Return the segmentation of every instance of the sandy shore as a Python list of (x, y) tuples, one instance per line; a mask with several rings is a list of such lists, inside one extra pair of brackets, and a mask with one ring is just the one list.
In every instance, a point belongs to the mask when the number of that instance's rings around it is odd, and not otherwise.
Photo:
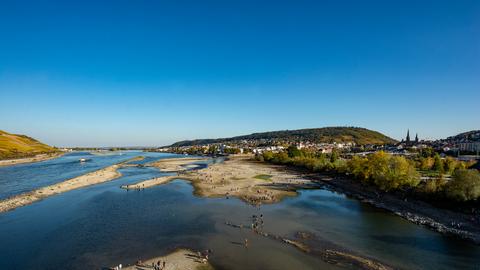
[(271, 165), (259, 162), (253, 161), (250, 156), (233, 156), (222, 163), (212, 164), (206, 168), (197, 170), (185, 171), (185, 166), (191, 163), (200, 160), (196, 159), (180, 158), (167, 160), (161, 165), (169, 171), (180, 168), (177, 176), (168, 176), (151, 179), (123, 187), (130, 189), (146, 188), (166, 183), (174, 179), (184, 179), (192, 182), (197, 195), (209, 197), (237, 197), (251, 204), (272, 203), (280, 201), (284, 196), (295, 196), (298, 188), (309, 188), (315, 185), (313, 182), (303, 177), (299, 174), (288, 172), (281, 166)]
[(136, 157), (126, 161), (118, 163), (102, 169), (92, 172), (58, 183), (37, 189), (30, 192), (23, 193), (0, 201), (0, 213), (12, 210), (22, 206), (24, 206), (51, 196), (72, 190), (84, 187), (109, 181), (119, 177), (122, 175), (116, 170), (124, 164), (131, 161), (142, 159), (144, 157)]
[(164, 184), (170, 182), (171, 180), (181, 178), (177, 175), (173, 176), (166, 176), (154, 178), (140, 182), (135, 184), (125, 185), (121, 186), (121, 188), (126, 189), (132, 190), (133, 189), (138, 189), (149, 188), (158, 185)]
[(181, 249), (176, 251), (165, 256), (158, 257), (149, 259), (139, 264), (131, 266), (124, 267), (121, 269), (130, 270), (153, 270), (152, 263), (157, 263), (158, 261), (165, 262), (165, 266), (164, 270), (213, 270), (213, 267), (207, 262), (202, 262), (201, 258), (197, 254), (197, 253), (189, 250)]
[(20, 164), (38, 162), (47, 160), (57, 158), (65, 154), (65, 153), (61, 152), (63, 153), (43, 154), (37, 155), (33, 157), (24, 158), (16, 159), (0, 160), (0, 167), (3, 166), (8, 166)]
[(192, 167), (193, 167), (197, 166), (193, 163), (207, 160), (207, 158), (169, 158), (167, 159), (163, 159), (153, 162), (147, 164), (148, 166), (152, 166), (157, 167), (160, 171), (165, 172), (175, 172), (184, 171)]

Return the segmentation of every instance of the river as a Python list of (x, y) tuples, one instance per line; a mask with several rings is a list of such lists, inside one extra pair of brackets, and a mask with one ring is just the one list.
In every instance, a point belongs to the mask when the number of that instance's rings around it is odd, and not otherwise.
[[(165, 174), (152, 167), (127, 167), (119, 170), (124, 176), (112, 181), (64, 193), (0, 215), (0, 269), (99, 269), (117, 264), (131, 264), (137, 260), (161, 255), (178, 247), (185, 247), (199, 250), (212, 249), (211, 263), (217, 269), (345, 269), (353, 267), (333, 265), (281, 242), (259, 236), (249, 231), (225, 226), (225, 220), (237, 224), (250, 224), (252, 215), (263, 214), (265, 222), (264, 230), (278, 235), (291, 236), (299, 231), (314, 233), (320, 241), (327, 241), (363, 256), (375, 259), (399, 269), (477, 269), (480, 264), (480, 247), (465, 241), (445, 236), (409, 222), (394, 215), (343, 195), (323, 189), (299, 191), (299, 196), (286, 199), (279, 203), (255, 208), (235, 198), (202, 198), (193, 195), (193, 187), (186, 181), (178, 179), (168, 184), (139, 191), (126, 191), (118, 187)], [(147, 156), (141, 163), (174, 156), (169, 154), (128, 151), (107, 155), (94, 155), (84, 152), (68, 154), (57, 159), (36, 163), (0, 168), (0, 198), (4, 198), (86, 173), (140, 155)], [(249, 239), (249, 249), (241, 245), (245, 238)], [(84, 163), (77, 162), (80, 157), (90, 159)]]

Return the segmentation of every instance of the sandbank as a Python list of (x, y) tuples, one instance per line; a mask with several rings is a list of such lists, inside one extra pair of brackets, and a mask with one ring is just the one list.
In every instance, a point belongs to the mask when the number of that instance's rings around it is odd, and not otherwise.
[(152, 270), (152, 263), (157, 263), (158, 261), (165, 262), (165, 266), (164, 270), (213, 270), (213, 267), (207, 262), (202, 261), (202, 258), (197, 255), (197, 253), (190, 250), (183, 249), (179, 249), (174, 252), (167, 255), (149, 259), (147, 260), (132, 266), (123, 267), (122, 269), (129, 270)]
[(134, 184), (126, 185), (121, 186), (121, 188), (130, 190), (134, 189), (138, 189), (149, 188), (158, 185), (164, 184), (170, 182), (171, 180), (180, 178), (180, 177), (176, 175), (174, 176), (166, 176), (158, 177), (143, 181)]
[(162, 159), (147, 164), (147, 166), (150, 166), (157, 167), (160, 171), (165, 172), (175, 172), (184, 171), (196, 165), (192, 163), (208, 160), (206, 159), (208, 158), (168, 158), (166, 159)]
[(117, 178), (121, 176), (121, 173), (117, 171), (125, 163), (141, 159), (144, 157), (136, 157), (130, 159), (83, 175), (54, 184), (47, 186), (28, 192), (20, 194), (14, 196), (0, 201), (0, 213), (12, 210), (22, 206), (24, 206), (51, 196), (72, 190), (109, 181)]

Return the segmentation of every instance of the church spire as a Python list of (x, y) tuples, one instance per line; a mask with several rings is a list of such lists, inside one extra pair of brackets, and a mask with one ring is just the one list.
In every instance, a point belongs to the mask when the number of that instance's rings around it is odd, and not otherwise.
[(409, 130), (407, 130), (406, 143), (409, 144), (410, 143), (410, 139)]
[(418, 143), (419, 141), (418, 137), (418, 133), (416, 133), (415, 139), (415, 143)]

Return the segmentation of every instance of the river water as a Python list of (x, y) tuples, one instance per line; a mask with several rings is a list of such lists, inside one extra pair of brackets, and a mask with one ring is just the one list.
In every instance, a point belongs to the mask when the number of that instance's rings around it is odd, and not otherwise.
[[(192, 186), (186, 181), (178, 179), (168, 184), (139, 191), (128, 191), (118, 188), (122, 185), (130, 184), (164, 174), (152, 167), (128, 167), (119, 170), (123, 176), (113, 181), (64, 193), (0, 215), (0, 269), (99, 269), (120, 263), (124, 265), (164, 254), (178, 247), (185, 247), (198, 250), (213, 249), (211, 263), (218, 269), (345, 269), (350, 267), (328, 264), (318, 257), (306, 254), (289, 245), (253, 234), (249, 231), (225, 226), (225, 220), (237, 224), (250, 224), (252, 215), (264, 214), (265, 231), (279, 235), (292, 237), (298, 231), (314, 233), (320, 241), (326, 241), (345, 248), (356, 254), (375, 259), (394, 267), (402, 269), (480, 269), (480, 247), (461, 240), (448, 237), (413, 224), (396, 216), (340, 194), (323, 189), (300, 191), (299, 196), (286, 199), (278, 204), (266, 205), (258, 209), (248, 205), (234, 198), (203, 198), (194, 196)], [(92, 155), (88, 153), (73, 153), (54, 160), (37, 163), (0, 168), (0, 198), (4, 198), (86, 173), (140, 155), (146, 156), (145, 160), (136, 163), (143, 163), (176, 155), (156, 153), (122, 152), (111, 155)], [(248, 249), (241, 245), (246, 237), (250, 243)], [(91, 159), (84, 163), (77, 162), (79, 158)]]

